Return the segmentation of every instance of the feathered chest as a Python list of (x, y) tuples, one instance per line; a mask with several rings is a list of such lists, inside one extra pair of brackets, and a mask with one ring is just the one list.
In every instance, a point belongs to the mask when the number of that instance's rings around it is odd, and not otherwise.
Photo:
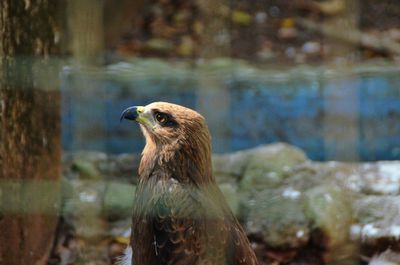
[(202, 265), (207, 264), (218, 265), (257, 264), (256, 258), (242, 229), (237, 221), (233, 216), (226, 203), (222, 194), (215, 183), (211, 183), (207, 186), (199, 187), (189, 184), (182, 183), (173, 178), (168, 179), (153, 177), (139, 184), (135, 195), (132, 227), (131, 244), (133, 254), (132, 259), (132, 264), (149, 265)]
[(134, 204), (131, 244), (133, 251), (133, 264), (202, 264), (201, 260), (210, 260), (214, 264), (225, 264), (225, 247), (228, 241), (228, 232), (230, 227), (222, 210), (215, 205), (199, 188), (179, 183), (176, 179), (151, 179), (146, 183), (141, 183), (138, 188)]

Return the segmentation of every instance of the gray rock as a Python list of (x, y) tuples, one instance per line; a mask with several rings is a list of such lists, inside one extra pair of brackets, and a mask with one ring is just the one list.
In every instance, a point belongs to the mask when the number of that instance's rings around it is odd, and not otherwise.
[(400, 253), (392, 251), (391, 249), (387, 249), (387, 250), (379, 254), (375, 254), (369, 261), (368, 265), (396, 265), (400, 264)]
[(120, 180), (127, 181), (134, 184), (137, 184), (137, 176), (140, 160), (140, 156), (135, 154), (122, 154), (118, 155), (113, 155), (108, 165), (108, 171), (104, 171), (106, 172), (115, 179), (116, 178)]
[(243, 177), (239, 186), (242, 191), (258, 191), (277, 187), (286, 178), (291, 175), (292, 171), (307, 160), (307, 158), (303, 151), (295, 147), (281, 143), (258, 147), (252, 150), (248, 153), (247, 164), (243, 173)]
[(74, 227), (77, 235), (84, 238), (93, 239), (99, 239), (104, 235), (106, 224), (105, 220), (101, 216), (103, 204), (102, 204), (104, 193), (106, 189), (106, 183), (103, 181), (81, 180), (77, 179), (75, 180), (69, 180), (65, 186), (65, 200), (63, 204), (62, 214), (66, 221)]
[(391, 162), (387, 161), (381, 161), (383, 162), (371, 163), (367, 163), (360, 165), (359, 169), (362, 182), (362, 192), (367, 194), (386, 195), (400, 195), (400, 162), (396, 161)]
[(107, 162), (107, 155), (101, 152), (85, 151), (79, 151), (77, 152), (64, 154), (63, 159), (63, 174), (68, 178), (94, 179), (100, 179), (103, 177), (98, 169), (98, 165)]
[(354, 202), (354, 215), (358, 222), (352, 228), (352, 237), (369, 244), (378, 244), (380, 240), (384, 239), (389, 240), (400, 240), (400, 196), (377, 196), (372, 195), (370, 196), (366, 196), (359, 199)]
[(137, 184), (137, 174), (140, 161), (140, 156), (135, 154), (120, 154), (118, 155), (108, 155), (107, 161), (103, 161), (97, 164), (97, 168), (98, 168), (101, 175), (107, 178), (112, 180), (116, 180), (124, 182), (128, 182), (133, 184)]
[(262, 237), (266, 244), (272, 247), (287, 248), (299, 248), (307, 244), (310, 236), (309, 221), (304, 213), (304, 203), (302, 194), (298, 191), (289, 188), (270, 191), (267, 190), (259, 192), (253, 199), (247, 200), (242, 202), (247, 212), (244, 217), (245, 221), (245, 228), (248, 233), (254, 234)]
[(117, 179), (121, 181), (127, 181), (134, 184), (137, 184), (137, 174), (140, 161), (140, 156), (135, 154), (106, 155), (105, 153), (95, 152), (80, 151), (78, 152), (64, 154), (63, 159), (63, 173), (67, 178), (72, 179), (80, 178), (81, 179), (110, 179), (114, 180)]
[(320, 173), (321, 167), (318, 165), (309, 161), (306, 161), (300, 165), (293, 167), (288, 174), (289, 176), (286, 177), (279, 183), (279, 187), (290, 187), (293, 189), (303, 192), (319, 185), (322, 185), (330, 181), (326, 175)]
[(306, 203), (306, 214), (311, 224), (313, 229), (317, 229), (322, 232), (324, 237), (323, 242), (326, 248), (334, 248), (343, 244), (349, 240), (349, 236), (350, 226), (353, 220), (352, 217), (352, 212), (351, 201), (347, 191), (335, 185), (321, 185), (323, 186), (318, 186), (309, 190), (305, 193)]
[(106, 189), (103, 201), (103, 213), (108, 220), (119, 220), (130, 217), (132, 212), (133, 200), (134, 195), (136, 188), (134, 185), (128, 183), (114, 182), (116, 181), (107, 183)]
[(248, 161), (250, 157), (250, 151), (239, 151), (230, 154), (218, 155), (213, 155), (213, 173), (218, 183), (222, 183), (227, 182), (236, 183), (242, 176), (247, 165)]
[(360, 167), (358, 163), (347, 163), (332, 161), (328, 161), (330, 162), (318, 163), (313, 162), (314, 168), (316, 165), (316, 171), (325, 184), (329, 183), (333, 183), (350, 192), (358, 193), (362, 190), (363, 186), (362, 176), (360, 174), (359, 167)]
[(376, 195), (400, 195), (400, 161), (380, 161), (382, 162), (368, 163), (346, 163), (336, 162), (318, 163), (321, 165), (318, 171), (321, 174), (327, 175), (330, 178), (339, 181), (343, 187), (354, 192), (359, 194)]
[(88, 161), (82, 160), (78, 160), (74, 161), (72, 166), (71, 169), (74, 172), (82, 179), (97, 179), (101, 178), (101, 176), (94, 164)]

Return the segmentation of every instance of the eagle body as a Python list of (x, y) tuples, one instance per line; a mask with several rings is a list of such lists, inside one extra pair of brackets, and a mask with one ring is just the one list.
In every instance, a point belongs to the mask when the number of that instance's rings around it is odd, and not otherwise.
[(143, 107), (135, 107), (123, 112), (123, 118), (131, 119), (139, 122), (146, 141), (139, 169), (139, 181), (134, 200), (134, 206), (132, 220), (132, 231), (130, 243), (132, 254), (129, 265), (258, 265), (257, 259), (241, 226), (230, 210), (212, 175), (210, 135), (204, 119), (201, 115), (190, 109), (174, 104), (162, 102), (157, 102)]

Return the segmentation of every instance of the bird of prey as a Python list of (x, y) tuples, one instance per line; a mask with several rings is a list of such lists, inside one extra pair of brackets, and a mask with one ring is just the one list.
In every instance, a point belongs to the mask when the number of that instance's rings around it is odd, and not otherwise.
[(210, 134), (204, 118), (195, 111), (179, 105), (163, 102), (155, 102), (143, 107), (139, 106), (130, 107), (123, 111), (121, 118), (135, 121), (139, 123), (146, 140), (139, 168), (139, 181), (134, 199), (132, 223), (132, 230), (129, 253), (125, 258), (124, 264), (139, 265), (257, 265), (258, 262), (243, 229), (229, 208), (212, 174)]

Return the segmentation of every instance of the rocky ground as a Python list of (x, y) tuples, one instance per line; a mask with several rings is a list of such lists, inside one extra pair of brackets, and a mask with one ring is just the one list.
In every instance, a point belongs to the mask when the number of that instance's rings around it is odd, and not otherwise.
[[(229, 204), (242, 223), (262, 264), (400, 264), (400, 162), (352, 163), (326, 162), (311, 162), (300, 149), (284, 144), (273, 144), (234, 153), (214, 156), (213, 160), (215, 176)], [(120, 254), (128, 241), (132, 200), (137, 180), (136, 173), (140, 157), (136, 155), (107, 155), (103, 153), (85, 152), (64, 154), (64, 177), (63, 208), (57, 238), (50, 264), (109, 264)]]

